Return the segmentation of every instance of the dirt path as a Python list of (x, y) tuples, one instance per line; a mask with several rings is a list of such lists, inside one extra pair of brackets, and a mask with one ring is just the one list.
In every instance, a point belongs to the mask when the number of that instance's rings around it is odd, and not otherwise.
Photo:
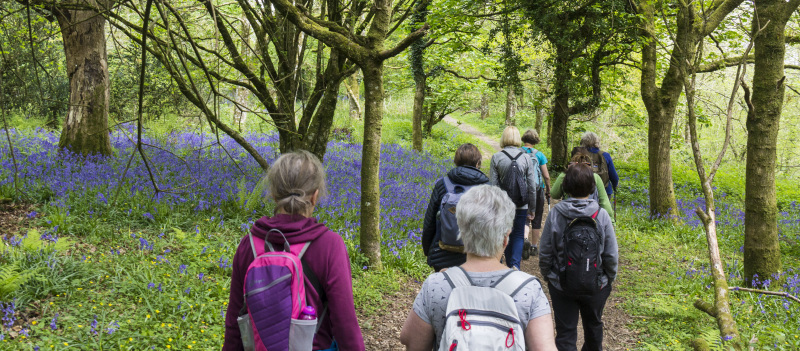
[[(420, 282), (411, 281), (404, 284), (402, 289), (390, 297), (384, 297), (391, 302), (372, 316), (358, 315), (367, 350), (406, 350), (399, 342), (399, 335), (406, 318), (421, 285)], [(603, 316), (604, 326), (604, 350), (619, 351), (629, 349), (635, 345), (638, 335), (636, 331), (628, 329), (627, 325), (632, 321), (632, 317), (623, 311), (621, 306), (622, 302), (618, 292), (619, 287), (625, 285), (625, 272), (627, 268), (621, 260), (619, 270), (624, 273), (619, 275), (605, 308)], [(458, 128), (464, 132), (476, 136), (495, 150), (482, 150), (485, 159), (489, 159), (493, 154), (501, 149), (498, 141), (487, 136), (468, 124), (460, 123), (448, 115), (443, 121)], [(537, 257), (531, 257), (528, 261), (523, 261), (521, 270), (542, 279), (539, 269)], [(582, 327), (579, 322), (578, 329), (578, 350), (583, 345), (583, 334)], [(545, 207), (544, 219), (548, 214), (549, 210)], [(546, 282), (543, 287), (547, 293)]]
[(461, 123), (455, 119), (448, 115), (442, 120), (445, 122), (456, 127), (462, 131), (468, 134), (472, 135), (476, 137), (493, 148), (495, 150), (481, 150), (484, 160), (490, 159), (493, 154), (501, 150), (500, 144), (497, 140), (486, 135), (479, 131), (469, 124)]

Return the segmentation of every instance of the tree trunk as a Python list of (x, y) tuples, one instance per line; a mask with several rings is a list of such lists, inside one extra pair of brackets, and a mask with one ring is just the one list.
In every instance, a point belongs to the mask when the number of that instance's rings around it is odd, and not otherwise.
[(506, 126), (515, 126), (515, 117), (517, 108), (516, 103), (516, 98), (513, 84), (509, 82), (507, 87), (506, 106), (506, 120), (505, 122)]
[(360, 240), (361, 250), (369, 261), (372, 268), (380, 270), (382, 266), (381, 258), (380, 207), (380, 181), (379, 177), (382, 115), (384, 106), (384, 93), (382, 71), (382, 63), (367, 62), (361, 69), (364, 75), (365, 97), (364, 130), (361, 175), (361, 217)]
[(675, 110), (656, 109), (657, 111), (648, 111), (649, 118), (648, 139), (649, 185), (650, 212), (651, 217), (672, 216), (677, 214), (677, 205), (672, 178), (671, 159), (671, 133)]
[(295, 115), (295, 104), (298, 90), (299, 54), (302, 47), (306, 45), (305, 41), (300, 39), (300, 35), (305, 35), (289, 21), (282, 20), (276, 28), (276, 35), (270, 38), (275, 42), (275, 48), (285, 60), (278, 65), (277, 78), (274, 82), (276, 90), (278, 113), (271, 116), (278, 130), (279, 136), (279, 145), (281, 153), (292, 151), (301, 145), (301, 136), (298, 132)]
[[(415, 89), (414, 102), (412, 116), (412, 148), (421, 153), (423, 140), (422, 133), (422, 120), (424, 112), (426, 91), (427, 91), (427, 74), (425, 70), (424, 60), (425, 52), (427, 45), (425, 37), (421, 37), (411, 44), (409, 52), (410, 69), (415, 83)], [(410, 31), (413, 32), (427, 21), (428, 6), (428, 2), (423, 2), (415, 10), (411, 19)]]
[(413, 129), (413, 149), (419, 152), (422, 152), (423, 137), (422, 139), (422, 121), (424, 112), (424, 106), (426, 86), (426, 79), (424, 73), (420, 79), (415, 78), (416, 83), (415, 88), (412, 129)]
[(338, 89), (340, 85), (332, 82), (326, 89), (312, 120), (304, 136), (304, 149), (314, 154), (321, 160), (323, 160), (327, 147), (338, 101)]
[[(798, 6), (793, 2), (789, 3), (779, 0), (757, 0), (755, 6), (756, 15), (759, 20), (753, 22), (753, 33), (757, 31), (759, 25), (766, 25), (761, 34), (754, 39), (754, 54), (755, 62), (753, 78), (752, 107), (748, 114), (746, 124), (748, 132), (747, 146), (745, 206), (744, 279), (746, 284), (752, 286), (755, 276), (762, 282), (781, 270), (781, 261), (777, 227), (777, 204), (775, 182), (775, 171), (777, 155), (777, 140), (785, 87), (784, 83), (785, 25), (791, 13)], [(791, 5), (793, 9), (786, 9)]]
[[(696, 125), (695, 100), (696, 74), (693, 67), (690, 75), (684, 84), (687, 102), (687, 129), (689, 129), (691, 146), (698, 175), (705, 200), (705, 209), (695, 208), (696, 213), (703, 223), (706, 233), (711, 273), (714, 285), (714, 291), (715, 303), (712, 312), (717, 322), (720, 333), (724, 342), (735, 350), (741, 350), (738, 328), (731, 312), (728, 296), (728, 285), (722, 263), (718, 244), (715, 203), (712, 185), (714, 175), (719, 165), (716, 163), (711, 166), (710, 170), (707, 174), (698, 139)], [(691, 58), (694, 63), (698, 63), (702, 54), (702, 50), (696, 55), (697, 51), (693, 45), (686, 50), (687, 58)], [(727, 132), (730, 126), (732, 106), (738, 85), (736, 85), (732, 93), (732, 97), (727, 116)], [(719, 155), (719, 160), (723, 157), (730, 139), (730, 133), (726, 132), (724, 143)], [(682, 70), (685, 74), (689, 71), (688, 64), (684, 64)]]
[(350, 110), (349, 111), (350, 118), (356, 120), (361, 120), (360, 93), (360, 89), (357, 77), (358, 73), (355, 73), (346, 79), (345, 85), (348, 93)]
[[(693, 31), (694, 9), (682, 5), (677, 16), (677, 31), (675, 42), (676, 47), (672, 50), (669, 67), (664, 77), (660, 88), (656, 87), (657, 42), (654, 37), (644, 42), (642, 49), (642, 61), (641, 96), (647, 110), (649, 119), (648, 130), (649, 192), (651, 217), (672, 216), (677, 214), (677, 203), (675, 198), (671, 164), (671, 134), (677, 103), (684, 86), (684, 76), (680, 66), (688, 58), (684, 53), (697, 45)], [(642, 1), (645, 14), (645, 33), (655, 33), (655, 10), (652, 3)]]
[(489, 115), (489, 99), (488, 94), (484, 93), (481, 95), (480, 110), (480, 114), (481, 112), (480, 118), (481, 120), (485, 120)]
[(535, 129), (540, 136), (540, 138), (543, 134), (542, 133), (543, 117), (544, 119), (544, 112), (540, 106), (536, 106), (535, 102), (534, 104), (535, 120)]
[[(110, 92), (106, 45), (104, 27), (107, 20), (95, 11), (84, 11), (57, 9), (54, 13), (62, 33), (70, 91), (69, 107), (58, 146), (81, 154), (98, 154), (108, 155), (112, 154), (108, 125), (108, 111)], [(90, 0), (92, 6), (99, 6), (96, 2)]]
[(569, 116), (569, 89), (568, 85), (570, 80), (569, 61), (561, 55), (558, 55), (555, 70), (555, 75), (554, 88), (555, 94), (552, 117), (550, 123), (550, 135), (548, 139), (552, 150), (551, 157), (551, 166), (554, 171), (563, 171), (568, 161), (568, 144), (567, 127)]

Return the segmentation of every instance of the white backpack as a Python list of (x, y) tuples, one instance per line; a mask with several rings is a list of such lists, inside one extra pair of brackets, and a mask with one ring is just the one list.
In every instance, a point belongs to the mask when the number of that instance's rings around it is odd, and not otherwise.
[(464, 270), (460, 267), (454, 267), (444, 272), (445, 278), (453, 289), (450, 295), (446, 310), (446, 322), (438, 350), (443, 351), (485, 350), (522, 351), (526, 350), (524, 338), (524, 324), (520, 320), (513, 297), (527, 284), (536, 278), (524, 272), (511, 270), (490, 287), (475, 286)]

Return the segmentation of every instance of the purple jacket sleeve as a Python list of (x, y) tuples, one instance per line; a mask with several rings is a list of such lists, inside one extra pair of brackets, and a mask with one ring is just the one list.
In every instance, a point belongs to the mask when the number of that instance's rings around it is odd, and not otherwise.
[(243, 304), (243, 286), (244, 276), (248, 267), (254, 258), (248, 241), (245, 236), (240, 243), (234, 256), (233, 263), (229, 300), (225, 322), (225, 337), (223, 347), (223, 351), (235, 351), (244, 350), (241, 341), (241, 337), (237, 322), (239, 312)]
[(329, 251), (328, 258), (328, 270), (325, 276), (323, 286), (327, 294), (329, 303), (328, 308), (328, 316), (331, 320), (332, 332), (341, 350), (365, 351), (363, 338), (356, 315), (354, 304), (351, 267), (348, 254), (343, 239), (337, 235), (332, 235), (334, 239), (327, 242)]

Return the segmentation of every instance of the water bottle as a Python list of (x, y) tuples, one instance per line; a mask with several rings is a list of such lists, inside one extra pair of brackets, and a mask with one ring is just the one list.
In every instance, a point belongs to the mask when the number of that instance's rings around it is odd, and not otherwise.
[(311, 306), (307, 306), (302, 309), (300, 314), (298, 318), (300, 320), (316, 320), (316, 313), (315, 309)]

